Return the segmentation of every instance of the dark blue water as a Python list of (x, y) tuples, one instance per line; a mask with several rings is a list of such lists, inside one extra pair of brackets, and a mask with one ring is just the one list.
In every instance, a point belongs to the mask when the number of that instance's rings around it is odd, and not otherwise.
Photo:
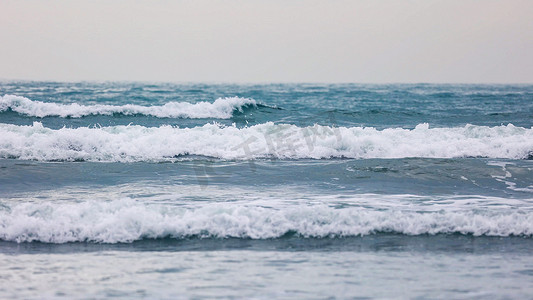
[[(325, 85), (303, 84), (231, 85), (183, 84), (93, 83), (50, 83), (14, 82), (2, 84), (2, 95), (18, 95), (37, 101), (67, 104), (74, 103), (88, 105), (102, 104), (117, 105), (133, 104), (151, 106), (174, 102), (185, 102), (196, 103), (202, 101), (213, 102), (216, 98), (233, 97), (250, 98), (267, 105), (252, 109), (245, 109), (243, 114), (236, 112), (231, 118), (215, 120), (220, 124), (229, 125), (234, 123), (239, 127), (264, 123), (268, 121), (306, 126), (315, 124), (325, 125), (374, 127), (381, 129), (393, 127), (412, 128), (421, 123), (428, 123), (436, 127), (446, 127), (463, 126), (467, 124), (494, 126), (511, 123), (516, 126), (529, 128), (533, 116), (532, 87), (528, 85), (440, 85), (428, 84), (406, 85), (371, 85), (349, 84)], [(33, 121), (39, 121), (51, 128), (99, 125), (126, 125), (132, 122), (146, 126), (175, 125), (182, 127), (202, 126), (213, 119), (166, 118), (162, 119), (143, 115), (128, 116), (117, 114), (111, 118), (107, 116), (90, 115), (83, 118), (66, 120), (54, 117), (38, 118), (27, 116), (23, 119), (16, 113), (3, 111), (2, 121), (17, 124), (29, 124)]]
[(288, 84), (240, 85), (107, 83), (5, 82), (0, 84), (0, 272), (2, 297), (49, 298), (147, 297), (152, 298), (354, 298), (523, 298), (532, 296), (533, 262), (533, 117), (533, 85), (430, 85)]

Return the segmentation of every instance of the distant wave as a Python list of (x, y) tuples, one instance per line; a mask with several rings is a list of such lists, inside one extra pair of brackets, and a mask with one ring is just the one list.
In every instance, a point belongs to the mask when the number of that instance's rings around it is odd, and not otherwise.
[(263, 158), (288, 159), (363, 158), (395, 158), (414, 157), (437, 158), (480, 157), (519, 159), (531, 158), (533, 149), (533, 130), (511, 125), (491, 127), (470, 125), (453, 128), (429, 128), (428, 124), (420, 124), (413, 130), (397, 128), (378, 130), (374, 128), (314, 126), (300, 127), (294, 125), (266, 123), (244, 128), (211, 124), (193, 128), (179, 128), (167, 125), (159, 127), (127, 126), (67, 128), (55, 130), (43, 127), (42, 123), (34, 122), (33, 126), (22, 126), (7, 124), (0, 124), (0, 158), (11, 158), (44, 161), (96, 161), (119, 162), (148, 161), (170, 161), (188, 156), (202, 156), (215, 158), (245, 160)]
[(242, 238), (261, 239), (278, 238), (288, 234), (295, 234), (304, 238), (313, 237), (335, 237), (358, 236), (379, 233), (394, 233), (410, 235), (435, 234), (466, 234), (478, 236), (533, 236), (533, 213), (513, 210), (497, 211), (470, 210), (427, 212), (388, 210), (375, 210), (358, 207), (351, 207), (339, 209), (324, 205), (302, 205), (281, 209), (257, 206), (241, 205), (234, 205), (227, 203), (210, 204), (197, 208), (187, 208), (179, 206), (152, 205), (134, 201), (129, 198), (110, 202), (83, 202), (79, 203), (31, 202), (0, 206), (0, 240), (22, 242), (37, 241), (51, 243), (82, 242), (101, 242), (106, 243), (129, 242), (145, 239), (168, 238)]
[(199, 102), (194, 104), (186, 102), (170, 102), (160, 106), (144, 106), (128, 104), (119, 106), (109, 105), (81, 105), (76, 103), (68, 104), (49, 103), (40, 101), (33, 101), (27, 98), (13, 95), (6, 95), (0, 98), (0, 112), (11, 110), (20, 114), (37, 117), (47, 117), (51, 116), (77, 118), (90, 115), (110, 115), (114, 114), (133, 115), (139, 114), (161, 118), (209, 118), (228, 119), (232, 117), (234, 111), (242, 111), (245, 106), (257, 106), (256, 101), (252, 99), (235, 97), (227, 98), (219, 98), (212, 103), (208, 102)]

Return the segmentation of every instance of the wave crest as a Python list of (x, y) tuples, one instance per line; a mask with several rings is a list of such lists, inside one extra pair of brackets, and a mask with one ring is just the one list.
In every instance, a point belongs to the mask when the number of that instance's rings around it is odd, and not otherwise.
[(90, 115), (110, 115), (114, 114), (133, 115), (145, 115), (160, 118), (209, 118), (228, 119), (232, 117), (234, 111), (242, 111), (244, 107), (249, 105), (256, 106), (256, 101), (252, 99), (236, 97), (224, 98), (218, 98), (213, 103), (207, 102), (199, 102), (194, 104), (186, 102), (170, 102), (160, 106), (144, 106), (129, 104), (120, 106), (108, 105), (81, 105), (76, 103), (68, 104), (49, 103), (40, 101), (33, 101), (27, 98), (13, 95), (6, 95), (0, 98), (0, 112), (11, 110), (20, 114), (36, 117), (48, 117), (53, 116), (65, 118), (78, 118)]
[(12, 158), (45, 161), (95, 161), (118, 162), (149, 161), (172, 161), (185, 156), (190, 158), (199, 156), (226, 159), (245, 160), (263, 158), (290, 159), (361, 158), (396, 158), (413, 157), (436, 158), (479, 157), (520, 159), (528, 159), (533, 151), (533, 130), (511, 125), (492, 127), (468, 125), (464, 127), (448, 128), (431, 128), (426, 124), (420, 124), (414, 129), (391, 128), (380, 131), (374, 128), (314, 126), (302, 127), (286, 124), (275, 124), (270, 122), (249, 127), (241, 128), (211, 124), (193, 128), (180, 128), (169, 126), (154, 127), (132, 126), (117, 126), (97, 128), (64, 128), (56, 130), (43, 127), (41, 123), (36, 122), (31, 126), (0, 124), (0, 158)]
[(532, 212), (509, 211), (502, 212), (462, 211), (425, 212), (384, 210), (379, 211), (357, 207), (338, 209), (324, 205), (300, 206), (280, 210), (272, 208), (244, 205), (212, 204), (198, 208), (187, 208), (176, 206), (152, 205), (135, 202), (129, 198), (110, 202), (90, 202), (63, 204), (57, 203), (24, 203), (0, 208), (0, 239), (5, 241), (28, 242), (37, 241), (51, 243), (82, 242), (101, 242), (106, 243), (129, 242), (145, 239), (168, 238), (240, 238), (263, 239), (278, 238), (290, 233), (294, 233), (304, 238), (315, 237), (335, 237), (358, 236), (380, 233), (394, 233), (410, 235), (435, 234), (469, 234), (477, 236), (533, 236), (533, 216)]

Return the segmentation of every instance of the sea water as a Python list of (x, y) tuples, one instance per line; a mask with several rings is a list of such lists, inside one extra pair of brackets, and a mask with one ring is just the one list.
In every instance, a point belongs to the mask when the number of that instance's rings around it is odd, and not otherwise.
[(0, 298), (432, 298), (533, 298), (533, 85), (459, 85), (273, 84), (251, 85), (211, 84), (0, 82)]

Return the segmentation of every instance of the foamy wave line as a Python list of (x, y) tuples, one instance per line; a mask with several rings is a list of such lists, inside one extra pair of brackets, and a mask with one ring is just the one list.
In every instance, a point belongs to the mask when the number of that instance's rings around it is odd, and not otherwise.
[(519, 159), (531, 158), (533, 149), (533, 130), (511, 125), (492, 127), (468, 125), (464, 127), (448, 128), (429, 128), (428, 124), (420, 124), (413, 130), (397, 128), (378, 130), (374, 128), (314, 126), (306, 127), (284, 124), (266, 123), (244, 128), (211, 124), (193, 128), (180, 128), (169, 126), (154, 127), (132, 126), (119, 126), (96, 128), (64, 128), (56, 130), (43, 127), (41, 123), (36, 122), (31, 126), (22, 126), (7, 124), (0, 124), (0, 158), (14, 158), (28, 160), (51, 161), (96, 161), (119, 162), (148, 161), (169, 161), (180, 159), (184, 156), (202, 156), (215, 158), (244, 160), (262, 158), (290, 159), (359, 158), (394, 158), (415, 157), (438, 158), (479, 157)]
[(82, 242), (99, 242), (106, 243), (129, 242), (145, 239), (168, 238), (242, 238), (261, 239), (278, 238), (292, 232), (304, 238), (315, 237), (333, 237), (360, 236), (384, 232), (410, 235), (435, 234), (469, 234), (477, 236), (533, 236), (533, 214), (529, 212), (519, 212), (515, 211), (497, 212), (451, 211), (424, 213), (409, 211), (378, 211), (356, 207), (337, 209), (325, 205), (301, 206), (279, 209), (252, 206), (221, 204), (212, 204), (197, 208), (143, 204), (129, 199), (108, 202), (90, 202), (63, 204), (55, 203), (25, 203), (0, 207), (0, 239), (5, 241), (28, 242), (37, 241), (51, 243)]
[(128, 104), (120, 106), (108, 105), (81, 105), (76, 103), (68, 104), (49, 103), (40, 101), (33, 101), (27, 98), (13, 95), (6, 95), (0, 98), (0, 113), (9, 109), (20, 114), (38, 117), (45, 117), (52, 116), (78, 118), (90, 115), (110, 115), (114, 114), (135, 115), (139, 114), (161, 118), (207, 118), (230, 119), (235, 110), (242, 111), (243, 107), (250, 105), (256, 106), (256, 100), (236, 97), (226, 98), (219, 98), (212, 103), (206, 102), (200, 102), (193, 104), (185, 102), (170, 102), (160, 106), (144, 106)]

